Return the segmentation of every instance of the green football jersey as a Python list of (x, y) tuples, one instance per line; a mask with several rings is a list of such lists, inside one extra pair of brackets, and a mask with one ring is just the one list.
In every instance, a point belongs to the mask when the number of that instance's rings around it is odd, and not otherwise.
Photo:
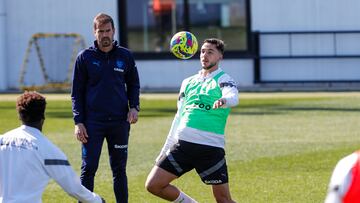
[(184, 98), (182, 106), (180, 113), (181, 119), (181, 123), (188, 127), (219, 134), (224, 134), (225, 127), (228, 116), (230, 112), (230, 108), (222, 108), (214, 109), (212, 108), (215, 101), (216, 101), (222, 97), (222, 92), (219, 85), (218, 80), (225, 73), (222, 71), (216, 75), (212, 78), (207, 79), (204, 81), (200, 81), (196, 79), (196, 76), (190, 78), (184, 89)]

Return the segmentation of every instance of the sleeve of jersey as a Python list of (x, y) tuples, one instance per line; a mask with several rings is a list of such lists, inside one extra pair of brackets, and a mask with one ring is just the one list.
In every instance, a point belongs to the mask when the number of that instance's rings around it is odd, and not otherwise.
[(91, 203), (97, 203), (102, 201), (100, 196), (90, 191), (81, 185), (80, 179), (70, 165), (65, 154), (61, 150), (51, 143), (48, 143), (47, 147), (43, 148), (42, 159), (44, 160), (43, 165), (48, 175), (56, 181), (64, 190), (68, 194), (78, 200), (82, 202)]
[(84, 122), (84, 107), (86, 82), (87, 78), (86, 68), (82, 58), (83, 58), (83, 52), (77, 56), (73, 72), (72, 85), (71, 92), (72, 108), (73, 116), (75, 124)]
[(130, 108), (140, 105), (139, 104), (140, 84), (138, 72), (136, 64), (132, 55), (129, 53), (128, 63), (130, 64), (126, 74), (126, 79), (125, 77), (127, 88), (127, 94)]
[(162, 149), (160, 153), (156, 159), (156, 163), (160, 158), (165, 155), (168, 150), (170, 150), (171, 147), (177, 143), (178, 139), (176, 135), (176, 131), (178, 127), (180, 119), (180, 115), (182, 110), (182, 106), (184, 94), (185, 87), (187, 82), (187, 80), (184, 80), (180, 89), (180, 91), (177, 103), (177, 107), (178, 109), (176, 114), (174, 118), (166, 140)]
[(160, 152), (160, 153), (156, 159), (156, 162), (160, 160), (160, 158), (166, 154), (168, 150), (170, 150), (171, 147), (176, 144), (178, 139), (177, 138), (175, 135), (175, 132), (177, 128), (179, 121), (179, 117), (178, 112), (177, 112), (172, 122), (172, 124), (170, 129), (166, 140)]
[(226, 102), (224, 106), (223, 106), (224, 108), (229, 107), (233, 107), (237, 105), (238, 105), (239, 101), (238, 91), (236, 82), (229, 76), (230, 75), (225, 74), (223, 76), (219, 78), (219, 84), (222, 91), (222, 98), (226, 100)]
[(326, 195), (325, 203), (334, 203), (338, 202), (340, 203), (342, 202), (342, 198), (347, 191), (349, 186), (351, 182), (351, 170), (356, 161), (357, 157), (355, 153), (352, 154), (348, 156), (347, 156), (339, 161), (336, 166), (332, 174), (329, 185), (328, 190), (327, 197)]

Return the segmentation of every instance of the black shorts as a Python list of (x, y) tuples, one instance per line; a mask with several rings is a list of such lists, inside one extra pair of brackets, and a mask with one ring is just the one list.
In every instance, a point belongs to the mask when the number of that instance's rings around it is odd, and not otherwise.
[(228, 178), (227, 167), (225, 157), (225, 152), (223, 148), (209, 146), (205, 145), (197, 144), (179, 140), (177, 144), (172, 147), (169, 153), (162, 157), (156, 164), (156, 165), (165, 170), (179, 177), (189, 171), (195, 168), (201, 179), (205, 184), (212, 185), (216, 185), (221, 184), (228, 183)]

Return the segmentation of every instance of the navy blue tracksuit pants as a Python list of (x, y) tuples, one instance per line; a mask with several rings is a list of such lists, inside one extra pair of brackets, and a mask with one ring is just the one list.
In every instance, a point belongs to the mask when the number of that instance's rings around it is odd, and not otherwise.
[(85, 125), (87, 131), (88, 137), (87, 143), (82, 144), (82, 158), (81, 175), (80, 177), (82, 185), (89, 189), (92, 192), (94, 188), (94, 179), (98, 166), (104, 139), (106, 139), (108, 148), (111, 169), (113, 176), (113, 187), (117, 203), (128, 203), (128, 191), (126, 171), (128, 145), (130, 125), (125, 119), (120, 121), (105, 121), (107, 122), (90, 121), (86, 122)]

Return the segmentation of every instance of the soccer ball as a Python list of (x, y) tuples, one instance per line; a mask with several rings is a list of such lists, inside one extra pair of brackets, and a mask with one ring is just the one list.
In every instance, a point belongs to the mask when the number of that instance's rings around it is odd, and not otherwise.
[(176, 33), (172, 38), (170, 42), (170, 50), (177, 58), (184, 59), (188, 59), (192, 57), (197, 51), (198, 47), (198, 43), (196, 37), (191, 33), (186, 31), (182, 31), (177, 33)]

